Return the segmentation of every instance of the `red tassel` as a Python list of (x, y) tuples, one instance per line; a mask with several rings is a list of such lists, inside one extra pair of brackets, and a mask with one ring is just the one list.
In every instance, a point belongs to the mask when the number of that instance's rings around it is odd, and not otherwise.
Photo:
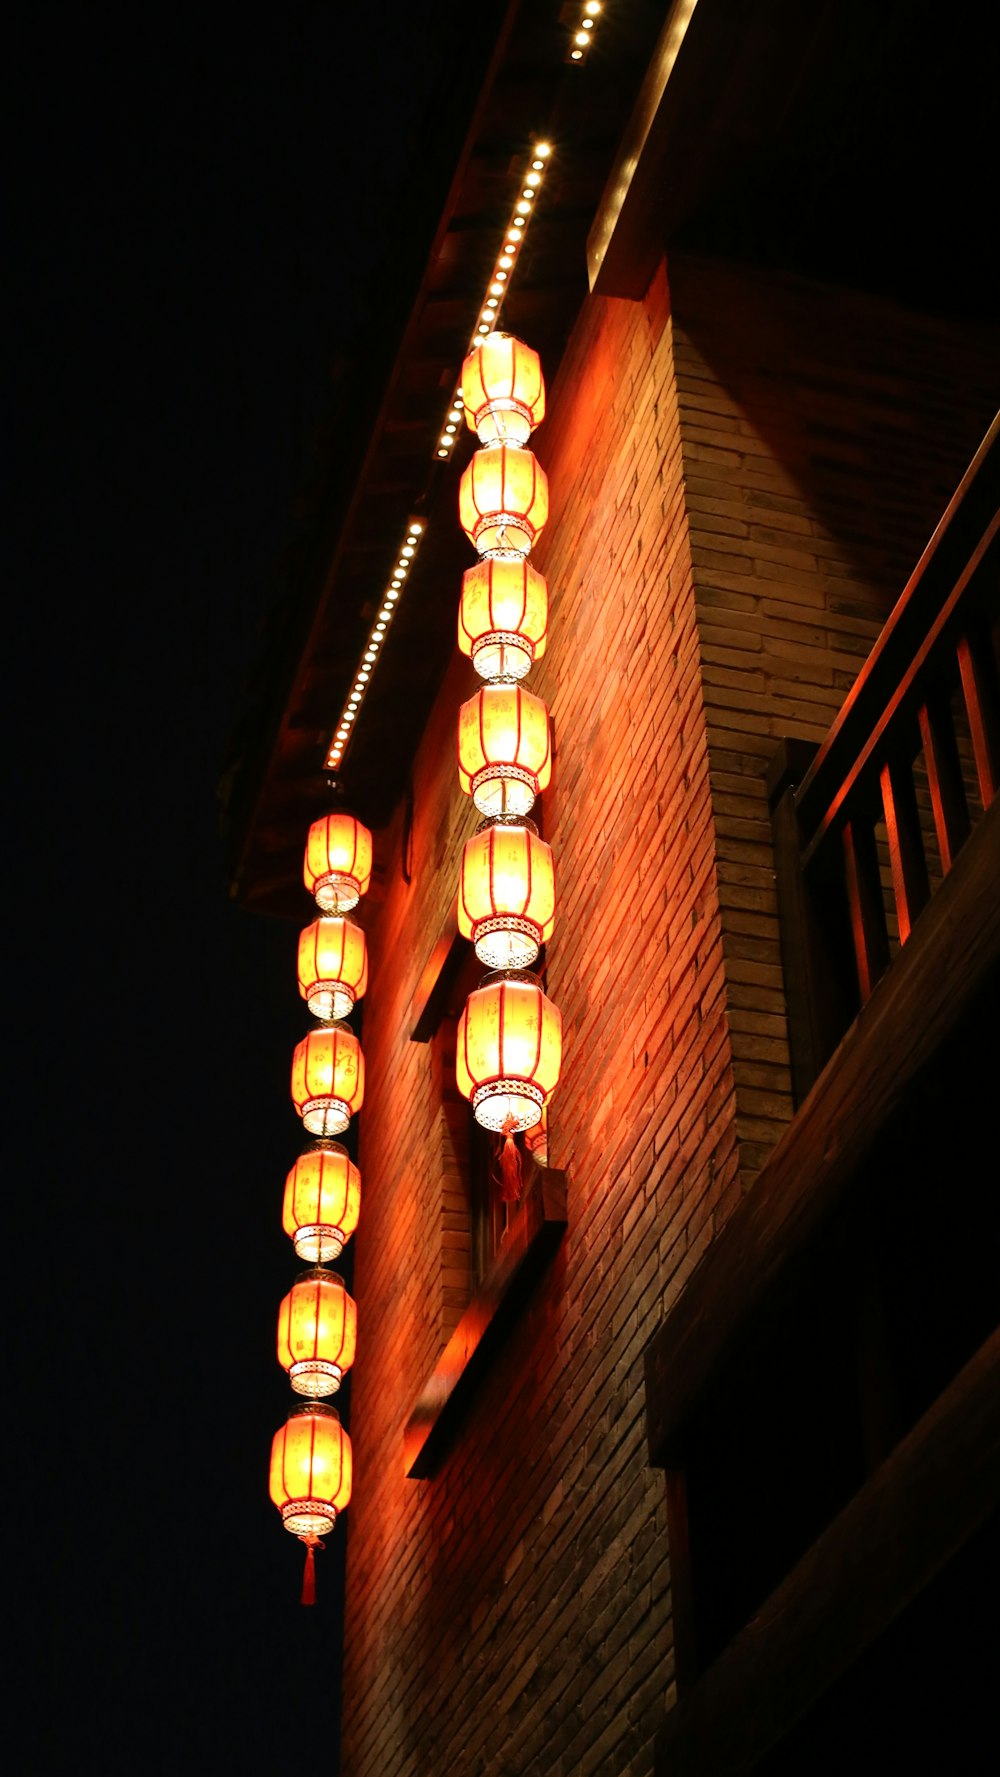
[(501, 1156), (502, 1201), (509, 1203), (519, 1201), (522, 1190), (522, 1166), (521, 1157), (514, 1140), (514, 1133), (517, 1127), (516, 1120), (509, 1114), (501, 1128), (500, 1133), (505, 1139)]
[(306, 1552), (301, 1599), (302, 1605), (314, 1605), (316, 1600), (314, 1550), (325, 1546), (321, 1539), (314, 1535), (309, 1535), (299, 1538), (306, 1546)]

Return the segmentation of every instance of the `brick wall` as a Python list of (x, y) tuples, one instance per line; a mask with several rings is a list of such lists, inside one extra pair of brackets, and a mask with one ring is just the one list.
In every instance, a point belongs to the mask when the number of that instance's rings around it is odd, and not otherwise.
[(545, 829), (556, 854), (561, 906), (549, 956), (548, 989), (564, 1013), (566, 1067), (550, 1121), (550, 1162), (570, 1172), (569, 1230), (442, 1473), (431, 1482), (404, 1479), (402, 1429), (445, 1335), (440, 1099), (432, 1047), (407, 1041), (408, 1009), (422, 968), (455, 891), (461, 842), (475, 818), (455, 784), (454, 733), (458, 704), (476, 683), (457, 656), (416, 764), (412, 885), (400, 876), (401, 831), (381, 835), (386, 893), (369, 932), (372, 968), (364, 1031), (369, 1088), (360, 1131), (366, 1208), (354, 1261), (361, 1326), (350, 1408), (357, 1477), (349, 1516), (344, 1731), (344, 1772), (361, 1774), (647, 1771), (672, 1667), (663, 1485), (645, 1462), (641, 1353), (738, 1189), (706, 751), (665, 278), (659, 277), (643, 306), (597, 300), (587, 306), (536, 443), (549, 473), (553, 512), (538, 559), (552, 588), (551, 649), (530, 680), (552, 710), (556, 744), (555, 780), (545, 799)]
[(765, 773), (780, 737), (822, 740), (1000, 403), (1000, 366), (995, 333), (907, 313), (897, 305), (806, 281), (679, 257), (671, 262), (679, 407), (708, 740), (742, 1170), (748, 1185), (792, 1113)]
[[(977, 439), (950, 384), (946, 352), (963, 350), (948, 331), (888, 320), (878, 305), (852, 305), (801, 285), (689, 262), (672, 269), (674, 317), (662, 269), (641, 305), (593, 299), (584, 306), (535, 444), (549, 475), (553, 512), (535, 559), (550, 579), (551, 648), (529, 680), (553, 715), (556, 765), (543, 812), (561, 896), (546, 985), (564, 1015), (564, 1077), (551, 1105), (549, 1160), (569, 1172), (569, 1224), (562, 1244), (478, 1395), (453, 1453), (435, 1480), (405, 1479), (402, 1429), (458, 1312), (464, 1273), (460, 1149), (438, 1048), (409, 1042), (410, 1002), (455, 893), (461, 844), (477, 817), (455, 781), (454, 738), (458, 705), (477, 683), (457, 653), (415, 763), (411, 882), (405, 881), (403, 818), (379, 838), (381, 898), (368, 919), (372, 969), (363, 1030), (369, 1086), (360, 1129), (365, 1213), (354, 1244), (360, 1344), (351, 1388), (356, 1494), (342, 1527), (349, 1546), (343, 1727), (344, 1777), (579, 1777), (652, 1771), (652, 1739), (673, 1691), (669, 1572), (662, 1480), (646, 1464), (642, 1358), (647, 1343), (789, 1116), (788, 1075), (763, 772), (781, 734), (822, 735)], [(898, 465), (876, 494), (873, 467), (891, 455)], [(918, 359), (917, 393), (901, 372), (908, 351)]]

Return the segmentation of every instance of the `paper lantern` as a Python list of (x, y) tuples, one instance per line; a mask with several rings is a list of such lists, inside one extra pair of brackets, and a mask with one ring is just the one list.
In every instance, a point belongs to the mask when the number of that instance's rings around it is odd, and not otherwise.
[(306, 1129), (314, 1135), (335, 1136), (347, 1129), (351, 1116), (360, 1109), (364, 1095), (364, 1060), (358, 1039), (346, 1025), (334, 1024), (311, 1031), (297, 1046), (293, 1054), (291, 1085), (293, 1101)]
[(464, 573), (458, 621), (458, 642), (461, 651), (471, 658), (477, 673), (485, 680), (522, 678), (545, 650), (548, 609), (547, 581), (524, 559), (513, 561), (489, 559), (478, 563)]
[(315, 1016), (328, 1021), (346, 1018), (367, 987), (368, 971), (365, 935), (360, 927), (342, 917), (322, 917), (301, 932), (298, 949), (298, 980), (300, 993)]
[(486, 816), (525, 815), (550, 780), (551, 762), (548, 714), (543, 701), (516, 685), (486, 685), (460, 708), (458, 736), (459, 779), (464, 792), (471, 795), (479, 811)]
[(523, 445), (545, 414), (545, 387), (538, 353), (511, 335), (498, 330), (485, 336), (467, 356), (462, 368), (461, 389), (467, 425), (477, 433), (481, 444), (488, 445), (506, 442)]
[(315, 1538), (333, 1529), (337, 1516), (350, 1502), (352, 1478), (352, 1453), (350, 1440), (335, 1409), (323, 1401), (310, 1401), (292, 1410), (284, 1426), (275, 1434), (272, 1444), (269, 1480), (270, 1498), (280, 1511), (285, 1528), (299, 1537)]
[(481, 557), (518, 560), (529, 553), (548, 517), (548, 489), (545, 475), (532, 452), (513, 446), (501, 445), (478, 450), (469, 461), (460, 481), (459, 510), (462, 525)]
[(549, 846), (540, 839), (532, 822), (510, 817), (484, 827), (467, 840), (463, 852), (458, 902), (458, 931), (472, 940), (477, 956), (489, 969), (531, 966), (554, 927), (555, 898), (553, 854)]
[(357, 1309), (338, 1274), (318, 1266), (301, 1273), (279, 1307), (277, 1341), (278, 1360), (288, 1374), (293, 1391), (313, 1398), (335, 1393), (354, 1360), (356, 1345)]
[(303, 876), (305, 884), (322, 911), (340, 913), (349, 912), (367, 890), (370, 882), (372, 863), (372, 837), (370, 831), (352, 815), (338, 810), (314, 822), (309, 828), (305, 852)]
[(457, 1032), (456, 1077), (461, 1092), (470, 1099), (476, 1120), (486, 1129), (507, 1134), (532, 1127), (539, 1119), (542, 1110), (559, 1077), (561, 1058), (561, 1015), (532, 976), (509, 975), (492, 980), (470, 994), (461, 1015)]
[(330, 1261), (338, 1256), (358, 1225), (361, 1194), (360, 1173), (340, 1143), (321, 1141), (301, 1154), (286, 1179), (281, 1225), (293, 1241), (296, 1254), (302, 1259), (314, 1262)]

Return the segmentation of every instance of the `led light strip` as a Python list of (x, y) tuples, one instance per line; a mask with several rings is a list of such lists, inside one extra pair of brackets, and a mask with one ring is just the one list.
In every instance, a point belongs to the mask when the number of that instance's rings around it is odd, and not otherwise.
[(579, 27), (573, 34), (566, 59), (573, 62), (580, 62), (593, 41), (596, 19), (602, 10), (601, 0), (584, 0)]
[(334, 772), (339, 769), (384, 639), (391, 621), (405, 581), (425, 530), (424, 522), (417, 520), (410, 520), (387, 587), (361, 661), (325, 760), (325, 770)]
[[(336, 773), (341, 767), (379, 652), (425, 527), (421, 521), (411, 520), (351, 689), (339, 719), (323, 765), (328, 772)], [(551, 154), (551, 144), (542, 141), (533, 145), (520, 191), (493, 270), (478, 321), (470, 339), (470, 348), (497, 327), (499, 313), (518, 255), (528, 221)], [(459, 382), (452, 400), (436, 454), (441, 459), (449, 458), (465, 418)], [(588, 4), (597, 5), (599, 0), (588, 0)]]
[[(471, 336), (468, 351), (484, 337), (497, 328), (501, 309), (523, 240), (526, 228), (551, 155), (551, 145), (546, 142), (537, 142), (531, 150), (528, 168), (522, 180), (520, 193), (492, 272), (478, 322)], [(460, 381), (454, 393), (436, 449), (438, 459), (448, 459), (459, 437), (464, 416)], [(598, 5), (600, 0), (588, 0), (589, 4)]]

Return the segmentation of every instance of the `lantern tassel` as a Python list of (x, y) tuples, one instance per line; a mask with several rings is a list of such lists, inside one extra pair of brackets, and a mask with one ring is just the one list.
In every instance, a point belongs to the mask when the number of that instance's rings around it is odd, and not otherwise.
[(501, 1154), (501, 1200), (508, 1203), (519, 1201), (522, 1190), (522, 1166), (521, 1157), (514, 1139), (517, 1123), (512, 1115), (508, 1115), (501, 1128), (500, 1133), (505, 1138)]
[(313, 1534), (299, 1537), (306, 1547), (306, 1552), (301, 1599), (301, 1604), (305, 1606), (314, 1605), (316, 1600), (314, 1552), (316, 1548), (322, 1549), (326, 1546), (319, 1537)]

